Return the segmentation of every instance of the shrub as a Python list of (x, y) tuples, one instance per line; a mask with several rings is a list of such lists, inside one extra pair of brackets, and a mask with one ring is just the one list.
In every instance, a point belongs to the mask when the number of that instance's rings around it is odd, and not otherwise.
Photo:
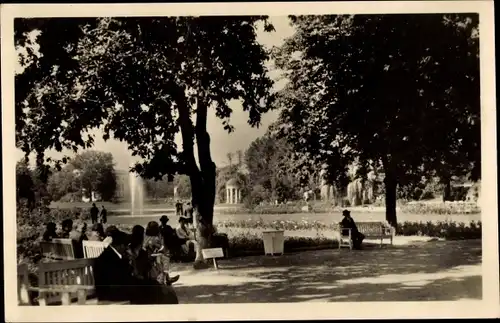
[(417, 202), (413, 203), (409, 203), (401, 206), (401, 213), (422, 214), (476, 214), (481, 212), (480, 208), (476, 203), (458, 202), (434, 203), (430, 203)]

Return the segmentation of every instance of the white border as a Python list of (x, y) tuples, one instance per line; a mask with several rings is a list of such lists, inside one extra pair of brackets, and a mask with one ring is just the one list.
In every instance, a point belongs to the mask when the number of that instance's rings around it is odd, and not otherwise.
[[(3, 171), (5, 295), (6, 321), (17, 322), (137, 321), (271, 319), (397, 318), (500, 317), (498, 271), (498, 233), (496, 157), (496, 100), (494, 66), (494, 14), (492, 1), (448, 1), (396, 2), (375, 1), (371, 2), (277, 3), (211, 3), (161, 4), (41, 5), (1, 5), (2, 73)], [(272, 16), (281, 16), (290, 14), (393, 13), (429, 13), (434, 12), (446, 13), (471, 12), (480, 12), (481, 98), (482, 150), (483, 278), (483, 301), (439, 302), (397, 302), (343, 303), (243, 304), (179, 305), (166, 307), (154, 306), (127, 306), (43, 307), (18, 307), (16, 301), (16, 251), (15, 191), (12, 187), (15, 182), (15, 159), (10, 157), (15, 155), (14, 128), (14, 66), (15, 52), (13, 44), (13, 17), (62, 17), (124, 16), (227, 15), (239, 15), (262, 14)]]

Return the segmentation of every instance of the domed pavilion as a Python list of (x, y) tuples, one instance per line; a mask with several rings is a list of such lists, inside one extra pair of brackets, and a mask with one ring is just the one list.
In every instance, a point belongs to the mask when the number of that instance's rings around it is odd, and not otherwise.
[(241, 186), (238, 181), (237, 179), (233, 178), (226, 182), (226, 203), (229, 204), (237, 204), (241, 203), (242, 198), (241, 197), (241, 190), (242, 192)]

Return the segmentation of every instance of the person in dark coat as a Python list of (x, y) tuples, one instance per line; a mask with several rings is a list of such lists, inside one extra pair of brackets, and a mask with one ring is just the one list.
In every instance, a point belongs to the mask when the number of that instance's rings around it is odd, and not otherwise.
[(99, 217), (99, 222), (103, 224), (106, 224), (107, 222), (107, 211), (104, 206), (103, 204)]
[(188, 218), (188, 223), (192, 223), (193, 219), (194, 208), (193, 207), (188, 201), (186, 209), (184, 211), (184, 216), (187, 220)]
[(58, 235), (56, 231), (57, 227), (55, 223), (53, 222), (48, 222), (46, 226), (46, 231), (44, 232), (42, 237), (43, 241), (50, 241), (55, 238), (58, 238)]
[(96, 207), (95, 203), (93, 203), (91, 209), (90, 208), (90, 213), (92, 224), (94, 224), (98, 222), (99, 209)]
[(69, 219), (66, 219), (62, 221), (61, 226), (61, 238), (65, 238), (65, 239), (69, 238), (70, 232), (72, 231), (73, 227), (73, 220)]
[(353, 247), (356, 249), (361, 249), (361, 245), (363, 240), (365, 237), (361, 232), (359, 232), (355, 222), (351, 216), (350, 215), (350, 211), (348, 210), (344, 210), (343, 213), (344, 218), (343, 219), (340, 224), (343, 229), (351, 229), (351, 238), (353, 243)]
[(128, 252), (130, 237), (125, 233), (117, 229), (109, 230), (112, 241), (110, 245), (106, 248), (96, 260), (94, 266), (94, 278), (97, 298), (101, 301), (110, 301), (114, 302), (123, 301), (128, 301), (132, 304), (178, 304), (178, 299), (174, 289), (170, 286), (160, 284), (152, 279), (138, 277), (134, 274), (134, 270), (130, 263)]

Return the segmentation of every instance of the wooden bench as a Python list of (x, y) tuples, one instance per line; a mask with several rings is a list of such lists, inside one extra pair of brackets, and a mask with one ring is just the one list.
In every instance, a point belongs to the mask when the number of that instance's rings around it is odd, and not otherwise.
[(29, 294), (29, 289), (30, 285), (29, 280), (29, 269), (27, 264), (21, 264), (17, 266), (17, 281), (18, 305), (32, 305), (32, 303)]
[[(356, 224), (358, 231), (364, 235), (366, 239), (380, 239), (380, 245), (382, 248), (383, 239), (389, 239), (392, 246), (393, 242), (393, 238), (395, 234), (394, 228), (390, 227), (388, 224), (381, 222), (357, 222)], [(337, 232), (338, 230), (339, 249), (344, 246), (348, 246), (352, 251), (353, 245), (351, 234), (351, 229), (342, 228), (339, 222)]]
[(40, 242), (40, 245), (42, 252), (43, 259), (44, 258), (56, 260), (70, 260), (75, 259), (74, 244), (72, 240), (70, 239), (55, 238), (50, 241), (44, 241)]
[(99, 257), (99, 256), (109, 244), (110, 243), (98, 241), (82, 241), (84, 258), (95, 258)]
[(83, 305), (92, 303), (100, 305), (111, 304), (128, 304), (128, 302), (103, 302), (96, 300), (89, 302), (88, 298), (95, 297), (95, 286), (93, 274), (93, 265), (96, 258), (84, 258), (78, 259), (54, 262), (40, 263), (38, 273), (38, 287), (28, 287), (29, 290), (37, 291), (39, 295), (38, 300), (40, 306), (53, 305), (61, 304), (62, 305), (71, 305), (75, 299), (78, 305)]

